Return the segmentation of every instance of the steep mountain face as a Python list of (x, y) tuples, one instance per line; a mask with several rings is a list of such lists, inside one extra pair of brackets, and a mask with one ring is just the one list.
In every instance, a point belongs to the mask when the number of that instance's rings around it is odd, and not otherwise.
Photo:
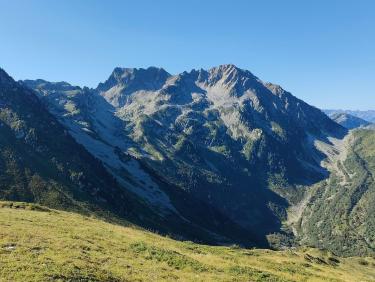
[(327, 110), (323, 110), (326, 114), (330, 116), (336, 114), (342, 113), (351, 115), (359, 118), (371, 123), (375, 123), (375, 110), (367, 110), (363, 111), (357, 110), (342, 110), (338, 109), (334, 110), (326, 109)]
[[(52, 113), (68, 128), (74, 138), (90, 152), (102, 161), (117, 180), (161, 212), (185, 211), (184, 217), (197, 210), (196, 205), (190, 205), (192, 197), (201, 203), (220, 212), (224, 217), (254, 235), (258, 243), (266, 244), (266, 238), (271, 234), (281, 232), (282, 221), (286, 220), (288, 206), (298, 203), (302, 199), (308, 186), (328, 177), (329, 171), (320, 164), (326, 156), (315, 146), (317, 142), (331, 147), (331, 139), (340, 139), (346, 134), (346, 130), (317, 109), (303, 102), (278, 86), (263, 82), (248, 71), (240, 69), (232, 65), (224, 65), (208, 70), (195, 70), (172, 76), (162, 69), (155, 68), (143, 69), (128, 69), (116, 68), (108, 80), (100, 84), (97, 89), (82, 89), (61, 83), (51, 83), (43, 81), (24, 81), (23, 84), (33, 88)], [(201, 207), (194, 220), (206, 213)], [(227, 225), (220, 220), (215, 223), (222, 229)]]
[[(95, 109), (87, 106), (99, 102), (91, 99), (90, 90), (70, 86), (66, 83), (51, 84), (41, 80), (35, 81), (34, 85), (41, 85), (51, 93), (50, 97), (58, 106), (49, 112), (33, 91), (17, 83), (2, 70), (0, 72), (0, 199), (5, 200), (35, 202), (51, 207), (82, 212), (88, 214), (94, 213), (105, 217), (109, 213), (143, 226), (186, 239), (202, 241), (208, 243), (229, 243), (254, 244), (255, 237), (249, 232), (241, 228), (215, 209), (184, 193), (170, 193), (169, 197), (157, 187), (162, 186), (173, 191), (172, 186), (163, 183), (161, 179), (157, 179), (140, 167), (142, 165), (114, 145), (107, 145), (105, 140), (100, 139), (99, 134), (108, 134), (107, 138), (112, 138), (111, 126), (116, 125), (116, 119), (107, 116), (109, 109), (102, 106), (99, 112), (89, 112)], [(51, 113), (57, 116), (67, 124), (62, 125)], [(217, 221), (226, 224), (225, 228), (219, 228)], [(181, 203), (177, 210), (171, 202)], [(90, 126), (96, 129), (99, 133), (90, 132)], [(192, 213), (190, 210), (193, 205), (196, 209)], [(112, 168), (112, 174), (108, 172), (108, 167)], [(94, 150), (96, 158), (90, 152)], [(147, 200), (152, 197), (152, 204)], [(203, 216), (198, 214), (204, 210)]]
[(330, 118), (344, 127), (348, 129), (352, 129), (361, 127), (365, 127), (371, 125), (371, 123), (367, 121), (352, 115), (345, 113), (341, 113), (335, 112), (331, 114), (330, 113)]
[[(320, 111), (309, 106), (275, 85), (263, 83), (249, 72), (241, 70), (230, 64), (206, 71), (194, 71), (171, 77), (163, 88), (152, 92), (137, 92), (132, 94), (127, 105), (117, 110), (117, 115), (126, 122), (126, 133), (152, 157), (145, 160), (161, 175), (166, 175), (169, 181), (197, 195), (203, 200), (208, 202), (219, 208), (237, 222), (248, 229), (268, 234), (280, 230), (280, 221), (285, 219), (285, 209), (288, 205), (290, 186), (312, 183), (325, 177), (326, 173), (320, 168), (319, 163), (322, 155), (305, 141), (316, 138), (321, 139), (338, 134), (342, 134), (343, 130), (324, 116)], [(104, 97), (114, 89), (99, 93)], [(119, 91), (117, 96), (128, 95)]]

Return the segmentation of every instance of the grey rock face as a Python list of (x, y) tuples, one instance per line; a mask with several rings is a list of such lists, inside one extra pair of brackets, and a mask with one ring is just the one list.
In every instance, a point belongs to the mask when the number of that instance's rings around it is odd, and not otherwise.
[(140, 90), (151, 91), (155, 91), (159, 89), (164, 85), (166, 81), (170, 76), (164, 69), (153, 67), (146, 69), (124, 68), (115, 68), (113, 72), (109, 78), (105, 82), (98, 85), (97, 90), (103, 93), (105, 93), (104, 98), (114, 106), (122, 106), (126, 103), (127, 95)]

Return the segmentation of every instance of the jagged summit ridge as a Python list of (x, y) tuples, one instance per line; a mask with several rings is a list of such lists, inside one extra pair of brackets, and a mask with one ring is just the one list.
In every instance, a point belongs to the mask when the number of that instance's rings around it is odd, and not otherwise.
[[(148, 91), (160, 91), (174, 95), (174, 101), (183, 100), (188, 102), (191, 91), (208, 95), (208, 92), (216, 93), (210, 97), (219, 96), (219, 99), (230, 99), (230, 97), (240, 97), (247, 93), (257, 93), (264, 92), (265, 88), (269, 89), (269, 94), (282, 96), (286, 93), (281, 87), (268, 83), (263, 82), (249, 71), (239, 68), (232, 64), (224, 64), (207, 70), (201, 69), (198, 70), (194, 69), (189, 72), (185, 71), (176, 75), (172, 75), (161, 68), (151, 67), (146, 69), (124, 68), (116, 67), (110, 76), (104, 83), (100, 83), (96, 89), (109, 103), (116, 107), (122, 107), (129, 102), (129, 96), (139, 91), (143, 92)], [(176, 88), (179, 89), (178, 93), (174, 93)]]
[(232, 64), (226, 64), (224, 65), (220, 65), (216, 67), (211, 68), (208, 72), (209, 72), (209, 82), (210, 84), (215, 83), (220, 80), (223, 80), (223, 84), (233, 84), (237, 82), (242, 80), (243, 81), (248, 79), (257, 80), (259, 79), (256, 77), (249, 71), (241, 69)]
[(123, 106), (126, 102), (128, 94), (141, 90), (146, 91), (154, 91), (160, 89), (164, 85), (166, 81), (171, 75), (162, 68), (150, 67), (146, 69), (140, 68), (124, 68), (116, 67), (109, 78), (103, 83), (99, 84), (96, 90), (102, 93), (104, 98), (112, 104), (116, 106)]
[(159, 88), (155, 85), (159, 85), (165, 83), (166, 79), (171, 76), (171, 75), (162, 68), (150, 67), (146, 69), (142, 68), (128, 68), (116, 67), (113, 71), (109, 78), (103, 83), (99, 83), (97, 90), (104, 91), (109, 89), (117, 84), (121, 84), (125, 86), (129, 86), (130, 84), (134, 84), (138, 83), (145, 84), (141, 86), (152, 88)]

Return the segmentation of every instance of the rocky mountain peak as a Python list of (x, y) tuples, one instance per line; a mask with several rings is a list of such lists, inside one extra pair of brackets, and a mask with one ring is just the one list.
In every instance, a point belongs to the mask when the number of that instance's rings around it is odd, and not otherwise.
[(221, 65), (220, 65), (213, 67), (210, 69), (209, 70), (210, 73), (218, 72), (227, 73), (225, 72), (240, 71), (244, 71), (236, 66), (237, 65), (231, 64), (223, 64)]
[(210, 75), (214, 78), (214, 77), (235, 78), (240, 77), (238, 76), (243, 76), (251, 78), (256, 78), (250, 71), (239, 68), (233, 64), (224, 64), (216, 67), (211, 68), (209, 71)]
[(100, 91), (106, 91), (116, 85), (120, 84), (126, 87), (144, 87), (152, 89), (156, 89), (161, 87), (170, 76), (171, 75), (162, 68), (150, 67), (146, 69), (140, 68), (126, 68), (116, 67), (113, 71), (109, 78), (103, 83), (99, 83), (97, 89)]
[(155, 91), (161, 89), (167, 80), (171, 75), (162, 68), (150, 67), (146, 69), (140, 68), (124, 68), (116, 67), (108, 79), (103, 83), (100, 82), (96, 90), (110, 103), (114, 106), (121, 107), (126, 103), (128, 95), (138, 91)]
[(15, 84), (15, 82), (1, 67), (0, 69), (0, 85), (4, 85), (4, 86), (6, 85), (11, 86), (9, 85)]
[(207, 84), (210, 86), (215, 86), (213, 85), (219, 84), (226, 88), (230, 88), (233, 89), (233, 96), (238, 94), (247, 88), (252, 88), (256, 87), (259, 83), (259, 79), (255, 76), (249, 71), (241, 69), (232, 64), (226, 64), (215, 67), (211, 68), (208, 72)]

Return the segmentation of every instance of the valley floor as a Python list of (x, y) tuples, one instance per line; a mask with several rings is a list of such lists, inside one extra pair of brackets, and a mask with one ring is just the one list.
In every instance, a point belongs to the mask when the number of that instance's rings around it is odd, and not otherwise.
[(328, 252), (305, 248), (282, 251), (240, 249), (239, 247), (218, 247), (201, 245), (190, 242), (180, 242), (131, 226), (122, 226), (104, 222), (98, 219), (71, 213), (53, 210), (30, 204), (5, 202), (0, 202), (0, 281), (174, 281), (178, 280), (183, 281), (375, 281), (375, 258), (345, 258), (337, 257)]

